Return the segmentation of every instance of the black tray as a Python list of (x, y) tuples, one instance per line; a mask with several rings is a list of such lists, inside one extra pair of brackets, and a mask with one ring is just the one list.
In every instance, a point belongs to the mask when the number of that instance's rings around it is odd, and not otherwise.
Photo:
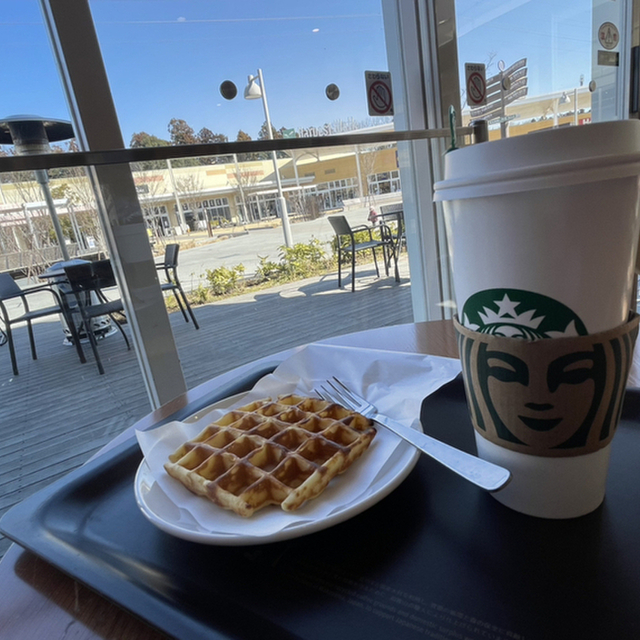
[[(633, 639), (640, 638), (640, 474), (637, 461), (640, 451), (640, 392), (631, 389), (627, 394), (622, 422), (614, 441), (607, 495), (604, 505), (588, 516), (568, 521), (547, 521), (518, 514), (423, 456), (401, 487), (371, 509), (331, 529), (293, 540), (245, 548), (204, 546), (168, 536), (146, 521), (134, 502), (133, 481), (141, 456), (134, 441), (91, 463), (13, 508), (0, 523), (6, 535), (168, 634), (180, 638), (261, 638), (348, 639), (431, 638), (444, 640)], [(460, 447), (474, 449), (461, 381), (457, 379), (424, 401), (422, 415), (425, 430)], [(252, 386), (254, 379), (220, 391), (219, 397)]]

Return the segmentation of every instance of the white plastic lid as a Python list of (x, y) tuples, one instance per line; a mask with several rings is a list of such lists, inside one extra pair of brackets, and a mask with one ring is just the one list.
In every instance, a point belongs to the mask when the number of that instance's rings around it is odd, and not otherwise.
[(440, 201), (500, 194), (624, 177), (640, 174), (640, 120), (624, 120), (544, 130), (526, 135), (473, 145), (449, 152), (445, 157), (445, 179), (434, 185), (434, 200)]

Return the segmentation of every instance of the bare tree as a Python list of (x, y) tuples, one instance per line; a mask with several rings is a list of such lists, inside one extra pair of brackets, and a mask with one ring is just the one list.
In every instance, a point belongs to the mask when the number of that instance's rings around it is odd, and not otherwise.
[(139, 200), (144, 219), (152, 237), (157, 244), (164, 247), (165, 243), (165, 237), (160, 226), (158, 225), (159, 207), (158, 203), (162, 196), (170, 193), (167, 189), (166, 171), (146, 171), (133, 178), (139, 193)]
[(372, 189), (370, 182), (370, 177), (375, 174), (375, 169), (378, 156), (378, 152), (382, 149), (378, 146), (364, 148), (358, 148), (356, 154), (356, 160), (359, 164), (363, 184), (360, 185), (362, 197), (367, 206), (375, 206), (375, 194)]
[[(195, 218), (198, 219), (198, 211), (202, 209), (202, 199), (203, 183), (202, 176), (197, 173), (190, 173), (185, 176), (176, 179), (176, 188), (181, 204), (193, 213)], [(206, 217), (208, 234), (212, 235), (210, 220), (208, 214)]]
[[(20, 264), (16, 265), (31, 275), (38, 266), (50, 264), (53, 260), (58, 259), (57, 248), (58, 242), (40, 184), (36, 180), (34, 171), (18, 171), (0, 175), (3, 197), (7, 204), (13, 205), (13, 214), (3, 227), (2, 244), (15, 249), (16, 254), (15, 258)], [(63, 229), (69, 237), (69, 222), (63, 219), (61, 222)], [(16, 155), (12, 148), (9, 152), (0, 151), (0, 155), (5, 156)]]
[[(72, 169), (67, 177), (52, 187), (52, 195), (57, 199), (66, 199), (70, 217), (62, 219), (63, 227), (68, 224), (70, 228), (70, 237), (79, 243), (81, 249), (102, 251), (107, 247), (98, 214), (98, 208), (94, 190), (85, 169), (80, 167)], [(75, 223), (70, 222), (72, 217)]]
[(299, 190), (301, 191), (292, 191), (289, 195), (288, 199), (292, 206), (296, 214), (306, 220), (312, 220), (318, 218), (322, 212), (320, 198), (317, 194), (312, 194)]
[(262, 172), (257, 170), (249, 164), (241, 164), (235, 162), (233, 172), (227, 174), (229, 179), (228, 183), (236, 190), (242, 204), (242, 212), (241, 217), (243, 223), (250, 222), (252, 216), (249, 207), (248, 201), (250, 192), (254, 190), (259, 181)]

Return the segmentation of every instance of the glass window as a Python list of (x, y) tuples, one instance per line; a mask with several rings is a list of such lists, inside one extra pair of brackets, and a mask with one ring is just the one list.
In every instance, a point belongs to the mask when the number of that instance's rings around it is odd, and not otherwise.
[[(628, 103), (628, 58), (622, 44), (613, 47), (598, 27), (610, 21), (619, 24), (622, 39), (628, 35), (627, 3), (581, 0), (501, 3), (490, 0), (412, 3), (389, 0), (348, 0), (306, 3), (283, 0), (224, 3), (207, 0), (148, 2), (91, 0), (91, 8), (123, 138), (131, 148), (249, 140), (373, 132), (443, 127), (438, 86), (453, 82), (455, 97), (462, 92), (463, 122), (480, 115), (465, 102), (464, 62), (483, 63), (492, 83), (502, 72), (511, 84), (500, 83), (498, 112), (490, 111), (491, 136), (523, 134), (542, 126), (564, 126), (620, 117)], [(150, 272), (168, 243), (181, 243), (179, 275), (201, 319), (202, 334), (185, 324), (175, 301), (167, 297), (170, 327), (159, 354), (174, 358), (186, 340), (203, 341), (196, 356), (181, 361), (189, 388), (219, 372), (277, 350), (355, 329), (425, 318), (425, 312), (448, 313), (446, 258), (438, 210), (431, 208), (431, 183), (444, 152), (444, 143), (354, 143), (341, 146), (274, 151), (238, 149), (226, 155), (155, 160), (114, 167), (131, 182), (131, 197), (114, 205), (119, 216), (140, 210), (140, 224)], [(0, 176), (0, 266), (25, 284), (36, 282), (42, 271), (65, 256), (90, 260), (110, 253), (108, 220), (87, 176), (87, 166), (49, 170), (47, 183), (61, 230), (60, 239), (42, 185), (33, 172), (4, 171)], [(367, 223), (368, 206), (394, 205), (404, 202), (409, 258), (401, 253), (403, 282), (413, 281), (413, 311), (401, 296), (408, 287), (381, 287), (377, 298), (391, 290), (395, 303), (378, 307), (396, 315), (372, 314), (354, 298), (336, 290), (336, 262), (323, 263), (324, 272), (302, 271), (297, 278), (316, 277), (315, 289), (303, 289), (304, 313), (281, 288), (262, 294), (291, 266), (282, 259), (285, 243), (319, 246), (330, 261), (334, 236), (326, 216), (340, 212), (354, 225)], [(37, 0), (4, 0), (0, 42), (4, 65), (3, 104), (6, 113), (34, 113), (42, 117), (72, 120)], [(150, 409), (142, 375), (128, 375), (118, 397), (124, 407), (107, 404), (114, 394), (97, 379), (92, 404), (105, 406), (104, 423), (91, 418), (91, 437), (75, 465)], [(397, 118), (370, 114), (365, 70), (393, 72)], [(456, 25), (432, 20), (442, 8), (455, 10), (457, 21), (457, 61), (450, 49), (434, 57), (430, 35), (444, 29), (448, 43)], [(349, 325), (314, 314), (315, 304), (329, 296), (308, 293), (345, 295)], [(137, 366), (135, 354), (116, 348), (106, 371), (121, 383), (120, 357)], [(48, 393), (30, 395), (30, 409), (52, 401)], [(54, 153), (77, 149), (68, 139), (54, 142)], [(140, 327), (150, 333), (156, 319), (140, 314)], [(67, 428), (78, 433), (88, 431), (80, 420)], [(374, 289), (375, 279), (364, 277), (359, 287)], [(454, 67), (437, 76), (436, 61)], [(78, 366), (71, 351), (66, 351), (68, 369)], [(18, 388), (13, 384), (0, 386), (0, 396)], [(16, 150), (6, 143), (2, 153), (10, 156)], [(393, 21), (394, 11), (410, 19)], [(55, 325), (56, 336), (62, 340), (62, 328)], [(262, 311), (270, 299), (278, 305)], [(10, 375), (6, 358), (2, 375)], [(46, 366), (44, 357), (32, 366)]]
[[(625, 40), (628, 4), (585, 0), (572, 0), (560, 3), (549, 0), (503, 4), (486, 1), (481, 3), (470, 0), (455, 0), (458, 37), (459, 72), (464, 122), (483, 117), (489, 121), (491, 139), (524, 134), (550, 127), (582, 125), (594, 122), (628, 117), (627, 57), (621, 39)], [(477, 106), (467, 96), (465, 63), (482, 63), (486, 69), (486, 105)], [(610, 43), (606, 43), (607, 33), (599, 35), (602, 25), (614, 25)]]
[[(178, 2), (124, 2), (117, 0), (91, 0), (90, 4), (125, 141), (136, 144), (183, 143), (221, 139), (233, 141), (268, 137), (262, 101), (242, 98), (249, 78), (262, 71), (273, 130), (276, 137), (297, 137), (347, 132), (392, 122), (392, 118), (369, 116), (366, 94), (365, 70), (387, 70), (384, 30), (380, 0), (348, 0), (341, 2), (305, 3), (281, 0), (265, 3), (259, 0), (248, 0), (238, 3), (193, 0), (187, 4)], [(234, 83), (237, 93), (230, 101), (221, 95), (222, 83)], [(338, 88), (337, 94), (326, 91), (331, 84)], [(223, 163), (223, 158), (208, 162)]]

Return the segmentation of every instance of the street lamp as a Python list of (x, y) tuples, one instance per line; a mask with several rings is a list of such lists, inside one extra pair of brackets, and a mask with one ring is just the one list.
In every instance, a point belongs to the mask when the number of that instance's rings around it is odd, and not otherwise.
[[(248, 76), (248, 84), (244, 92), (244, 97), (249, 100), (262, 98), (264, 109), (269, 139), (273, 140), (272, 128), (270, 118), (266, 94), (266, 89), (263, 78), (261, 69), (258, 69), (258, 76)], [(277, 200), (283, 227), (285, 241), (286, 247), (292, 247), (293, 244), (286, 202), (283, 194), (276, 153), (274, 149), (272, 155), (278, 195)], [(255, 83), (258, 79), (259, 84)]]
[[(41, 118), (37, 116), (22, 115), (8, 117), (0, 120), (0, 144), (13, 144), (18, 155), (34, 155), (50, 153), (49, 143), (74, 138), (73, 128), (70, 122), (59, 120)], [(64, 260), (70, 260), (64, 236), (49, 187), (49, 179), (47, 171), (43, 169), (35, 170), (36, 181), (40, 184), (51, 218)]]

